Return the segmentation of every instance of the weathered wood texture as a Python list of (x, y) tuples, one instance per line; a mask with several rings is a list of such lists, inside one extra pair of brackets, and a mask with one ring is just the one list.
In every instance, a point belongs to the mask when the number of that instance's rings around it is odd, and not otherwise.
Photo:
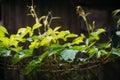
[[(82, 5), (84, 9), (88, 12), (91, 12), (90, 16), (87, 18), (89, 18), (89, 22), (92, 23), (92, 21), (96, 21), (96, 27), (103, 27), (107, 29), (108, 31), (108, 35), (109, 35), (113, 34), (110, 32), (114, 32), (114, 28), (113, 26), (117, 24), (113, 23), (114, 20), (111, 14), (112, 11), (118, 8), (119, 8), (120, 2), (120, 1), (108, 0), (107, 1), (103, 0), (93, 0), (89, 1), (85, 0), (34, 0), (35, 2), (37, 14), (40, 16), (47, 15), (47, 14), (50, 10), (54, 16), (62, 17), (60, 19), (54, 20), (53, 20), (51, 25), (53, 28), (61, 25), (63, 30), (69, 29), (72, 32), (79, 34), (82, 32), (86, 32), (86, 29), (83, 20), (77, 15), (75, 10), (77, 5)], [(18, 28), (22, 27), (31, 26), (35, 23), (34, 19), (30, 16), (27, 16), (28, 12), (29, 12), (26, 6), (31, 4), (31, 0), (2, 0), (1, 3), (1, 19), (3, 23), (4, 26), (8, 29), (9, 33), (16, 33)], [(0, 58), (1, 59), (0, 62), (3, 64), (0, 64), (0, 80), (41, 80), (45, 80), (41, 78), (41, 74), (39, 73), (32, 75), (26, 76), (21, 74), (22, 70), (20, 69), (13, 69), (15, 68), (10, 69), (4, 65), (8, 59), (6, 60)], [(99, 80), (120, 80), (119, 73), (120, 75), (120, 65), (118, 65), (120, 63), (119, 61), (113, 64), (117, 65), (117, 66), (110, 65), (112, 64), (105, 66), (105, 67), (101, 73), (100, 71), (101, 76)], [(106, 73), (106, 71), (109, 72), (111, 73)], [(112, 66), (109, 68), (107, 67)], [(108, 71), (106, 70), (107, 68), (108, 70)], [(114, 71), (111, 70), (115, 69), (114, 70)], [(112, 75), (112, 71), (113, 73), (113, 75)], [(115, 75), (114, 74), (118, 74), (116, 75)], [(112, 78), (111, 76), (113, 76)], [(95, 80), (94, 78), (93, 80)], [(110, 75), (110, 78), (109, 77)]]
[[(90, 11), (91, 13), (91, 15), (89, 15), (90, 24), (92, 21), (92, 20), (96, 21), (96, 26), (99, 27), (109, 27), (111, 26), (110, 21), (112, 17), (111, 16), (111, 11), (115, 8), (111, 8), (112, 5), (114, 7), (115, 4), (111, 5), (109, 2), (107, 7), (107, 3), (106, 3), (102, 5), (102, 3), (97, 3), (97, 1), (93, 2), (93, 4), (89, 1), (85, 3), (85, 1), (83, 1), (83, 2), (79, 0), (75, 2), (74, 0), (68, 0), (70, 1), (62, 0), (50, 0), (52, 1), (44, 0), (35, 0), (36, 10), (38, 15), (40, 16), (47, 15), (48, 12), (51, 11), (54, 17), (55, 16), (62, 17), (59, 19), (53, 20), (51, 26), (54, 27), (61, 25), (62, 27), (62, 29), (68, 29), (72, 32), (78, 33), (86, 31), (86, 29), (84, 25), (84, 23), (80, 17), (76, 14), (76, 6), (78, 5), (82, 5), (84, 9), (88, 12)], [(19, 27), (26, 27), (27, 25), (31, 26), (35, 23), (34, 19), (30, 16), (27, 16), (27, 15), (29, 12), (27, 8), (27, 5), (31, 5), (31, 1), (24, 0), (26, 1), (14, 0), (13, 1), (7, 0), (9, 1), (5, 0), (5, 1), (3, 0), (2, 5), (2, 17), (3, 25), (7, 27), (10, 33), (15, 33)], [(110, 6), (110, 10), (109, 8)]]

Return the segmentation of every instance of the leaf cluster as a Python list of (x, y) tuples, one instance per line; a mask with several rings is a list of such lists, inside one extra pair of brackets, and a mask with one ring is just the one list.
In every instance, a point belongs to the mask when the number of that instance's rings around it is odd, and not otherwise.
[[(81, 65), (88, 64), (92, 62), (94, 63), (97, 62), (103, 62), (108, 61), (105, 59), (108, 59), (112, 52), (111, 49), (111, 43), (110, 41), (103, 43), (98, 43), (101, 38), (100, 34), (101, 35), (103, 34), (107, 31), (104, 29), (95, 29), (94, 31), (95, 24), (94, 26), (94, 21), (92, 25), (88, 24), (86, 16), (87, 16), (83, 9), (80, 7), (79, 6), (77, 10), (79, 13), (79, 16), (82, 16), (85, 22), (86, 22), (86, 26), (88, 31), (88, 35), (87, 36), (81, 33), (80, 35), (72, 33), (68, 30), (63, 31), (62, 29), (60, 32), (60, 26), (53, 28), (50, 27), (51, 20), (54, 18), (51, 14), (52, 13), (48, 13), (48, 15), (40, 18), (38, 20), (38, 18), (33, 7), (32, 8), (32, 15), (36, 16), (35, 18), (36, 22), (32, 27), (28, 26), (24, 28), (19, 28), (16, 34), (7, 35), (9, 34), (6, 28), (2, 26), (0, 26), (0, 56), (5, 57), (12, 56), (13, 58), (12, 63), (15, 64), (19, 63), (20, 62), (24, 59), (26, 59), (30, 57), (32, 57), (32, 60), (28, 62), (30, 63), (25, 67), (24, 73), (27, 74), (28, 74), (35, 71), (37, 69), (42, 69), (43, 66), (45, 70), (46, 69), (51, 70), (65, 69), (67, 72), (67, 69), (76, 70), (77, 68), (78, 70)], [(119, 57), (119, 55), (117, 52), (120, 50), (115, 50), (113, 47), (113, 54), (117, 54)], [(41, 28), (42, 27), (44, 28), (44, 32), (42, 33), (40, 32)], [(37, 53), (35, 51), (39, 49), (41, 49), (43, 50)], [(39, 21), (42, 19), (43, 19), (44, 23), (43, 24)], [(38, 30), (38, 34), (35, 34), (35, 31)], [(76, 66), (75, 68), (73, 65), (74, 63)], [(48, 19), (49, 17), (50, 15), (50, 19)], [(84, 12), (79, 12), (81, 11), (83, 11)], [(37, 54), (37, 58), (36, 56)]]

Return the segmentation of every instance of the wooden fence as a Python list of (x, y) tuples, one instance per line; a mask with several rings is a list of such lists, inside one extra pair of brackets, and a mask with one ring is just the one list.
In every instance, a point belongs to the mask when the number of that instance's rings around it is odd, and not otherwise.
[[(90, 15), (88, 18), (89, 18), (89, 22), (92, 23), (92, 21), (96, 21), (96, 27), (104, 27), (107, 29), (109, 37), (112, 33), (110, 32), (114, 32), (114, 28), (112, 26), (116, 25), (115, 24), (111, 22), (115, 20), (113, 18), (111, 15), (112, 10), (116, 9), (117, 8), (119, 3), (115, 3), (113, 4), (108, 2), (109, 5), (107, 6), (103, 6), (102, 3), (103, 0), (102, 0), (100, 4), (95, 1), (91, 2), (89, 1), (79, 0), (75, 2), (74, 0), (35, 0), (36, 10), (38, 15), (40, 16), (47, 15), (48, 12), (51, 11), (53, 15), (53, 16), (57, 16), (62, 18), (55, 20), (53, 20), (51, 25), (53, 28), (61, 25), (63, 30), (69, 29), (72, 32), (79, 34), (83, 32), (86, 32), (86, 29), (83, 21), (76, 13), (76, 6), (78, 5), (82, 5), (85, 10), (92, 13)], [(31, 1), (26, 0), (20, 1), (22, 0), (2, 0), (1, 5), (1, 18), (3, 25), (4, 26), (8, 29), (9, 33), (16, 33), (17, 29), (21, 27), (31, 26), (35, 23), (34, 19), (30, 16), (26, 16), (29, 12), (26, 6), (31, 4)], [(0, 80), (49, 80), (44, 78), (43, 78), (42, 74), (46, 74), (45, 73), (41, 73), (39, 72), (35, 74), (27, 75), (27, 76), (22, 74), (23, 69), (20, 69), (19, 66), (10, 66), (9, 64), (10, 60), (8, 59), (0, 58)], [(100, 71), (99, 80), (120, 80), (120, 63), (118, 60), (117, 62), (110, 64), (104, 65), (102, 69)], [(104, 5), (108, 5), (106, 1)], [(61, 78), (58, 80), (62, 80)], [(112, 6), (114, 7), (109, 7)], [(109, 70), (111, 71), (108, 71)], [(109, 72), (111, 73), (108, 73)]]

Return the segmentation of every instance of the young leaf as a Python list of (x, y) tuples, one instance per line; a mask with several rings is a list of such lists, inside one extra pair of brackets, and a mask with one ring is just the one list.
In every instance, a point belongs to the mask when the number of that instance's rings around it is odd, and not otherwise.
[(8, 48), (10, 46), (9, 43), (10, 39), (6, 37), (2, 37), (4, 38), (0, 38), (0, 39), (2, 42), (4, 46)]
[(40, 43), (41, 46), (48, 44), (51, 42), (51, 38), (49, 36), (44, 38), (43, 39)]
[(53, 30), (55, 32), (61, 28), (61, 26), (59, 26), (57, 27)]
[(2, 26), (0, 26), (0, 36), (5, 36), (3, 35), (8, 34), (8, 32), (6, 28)]
[(82, 43), (84, 38), (85, 38), (84, 34), (81, 34), (80, 36), (74, 39), (72, 43), (74, 44), (78, 44)]
[(33, 34), (32, 30), (31, 32), (31, 27), (27, 26), (27, 28), (20, 28), (17, 33), (17, 35), (21, 36), (19, 37), (24, 37), (25, 36), (29, 33), (30, 36), (34, 35)]
[(60, 32), (59, 32), (58, 36), (57, 34), (58, 38), (65, 40), (66, 40), (65, 37), (67, 35), (71, 33), (68, 31), (62, 31)]
[(34, 30), (39, 28), (43, 25), (41, 24), (37, 23), (39, 24), (34, 24), (32, 28)]
[(69, 38), (77, 37), (77, 35), (72, 33), (65, 36), (66, 39)]
[(18, 30), (17, 34), (21, 34), (25, 32), (26, 30), (26, 28), (22, 28), (18, 29)]
[(95, 33), (99, 35), (100, 34), (105, 32), (107, 30), (103, 29), (98, 29)]
[(39, 41), (36, 40), (30, 43), (32, 44), (29, 45), (29, 49), (33, 49), (38, 48), (39, 44)]

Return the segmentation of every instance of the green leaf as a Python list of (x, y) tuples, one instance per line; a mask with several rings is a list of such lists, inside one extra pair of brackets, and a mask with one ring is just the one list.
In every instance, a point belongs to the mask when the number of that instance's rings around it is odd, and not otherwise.
[(118, 30), (120, 26), (120, 17), (117, 21), (117, 26), (116, 26)]
[(52, 44), (50, 48), (50, 51), (49, 56), (50, 56), (54, 54), (58, 54), (59, 52), (60, 51), (64, 49), (64, 46), (63, 46), (59, 44)]
[(2, 26), (0, 26), (0, 36), (6, 36), (4, 35), (9, 33), (8, 32), (6, 28)]
[(97, 31), (93, 32), (90, 33), (90, 37), (87, 39), (90, 41), (99, 40), (101, 38), (99, 36), (100, 34), (105, 32), (105, 29), (98, 29)]
[(57, 26), (59, 27), (55, 27), (54, 32), (55, 32), (61, 28), (61, 26)]
[(37, 60), (32, 60), (27, 66), (24, 71), (23, 73), (26, 75), (27, 75), (32, 72), (39, 66), (42, 66), (40, 65), (42, 64), (38, 65), (38, 64)]
[(31, 32), (31, 27), (27, 26), (27, 28), (22, 28), (18, 29), (17, 35), (20, 37), (24, 37), (25, 36), (29, 33), (30, 36), (34, 35), (33, 34), (32, 30)]
[(94, 32), (93, 32), (91, 33), (90, 34), (89, 41), (98, 40), (99, 40), (99, 35)]
[(118, 56), (120, 56), (120, 48), (112, 48), (112, 54), (114, 54)]
[(104, 50), (99, 50), (97, 54), (97, 58), (99, 58), (107, 54), (108, 54), (108, 52)]
[(4, 48), (0, 49), (0, 56), (5, 57), (7, 57), (11, 55), (11, 51)]
[(21, 34), (25, 32), (26, 30), (26, 28), (19, 28), (17, 34)]
[(77, 37), (78, 35), (72, 33), (65, 36), (66, 39), (69, 38)]
[(34, 30), (39, 28), (43, 25), (39, 23), (38, 24), (34, 24), (32, 28)]
[(22, 48), (24, 47), (17, 47), (13, 48), (10, 48), (11, 50), (17, 53), (21, 52), (23, 49)]
[(71, 42), (74, 44), (78, 44), (82, 43), (85, 37), (84, 34), (82, 34), (76, 38)]
[(30, 49), (34, 49), (39, 47), (39, 41), (36, 40), (32, 42), (31, 43), (29, 46)]
[(10, 39), (6, 37), (4, 37), (0, 38), (0, 39), (2, 42), (4, 46), (8, 48), (10, 46), (9, 43)]
[(5, 46), (1, 41), (0, 43), (0, 50), (4, 48), (5, 48)]
[(18, 45), (18, 40), (21, 40), (19, 39), (21, 38), (17, 39), (17, 36), (15, 35), (11, 35), (9, 40), (9, 44), (10, 46), (14, 46), (17, 47)]
[(80, 51), (81, 52), (85, 50), (86, 49), (85, 46), (73, 46), (71, 49)]
[(94, 56), (98, 51), (98, 48), (97, 48), (94, 46), (90, 48), (88, 52), (90, 57), (90, 58)]
[(74, 60), (76, 55), (78, 51), (79, 50), (66, 49), (64, 50), (60, 53), (61, 59), (65, 60), (66, 61), (73, 61)]
[(34, 35), (26, 39), (30, 42), (35, 41), (35, 40), (40, 41), (42, 38), (40, 36)]
[(103, 29), (98, 29), (95, 33), (99, 35), (100, 34), (105, 32), (107, 30)]
[(52, 38), (53, 37), (49, 36), (44, 38), (43, 38), (41, 42), (40, 43), (41, 46), (48, 44), (51, 42)]
[(18, 53), (15, 54), (13, 58), (12, 63), (15, 64), (21, 61), (22, 59), (32, 56), (33, 50), (31, 49), (29, 50), (23, 50), (22, 52)]
[(114, 16), (120, 12), (120, 9), (115, 10), (113, 12), (113, 16)]
[(71, 33), (68, 31), (63, 31), (59, 32), (59, 34), (57, 36), (57, 37), (66, 41), (65, 36), (66, 36)]
[(100, 45), (99, 43), (99, 48), (102, 48), (100, 49), (104, 48), (107, 49), (105, 48), (110, 48), (111, 46), (111, 44), (109, 43), (101, 43)]
[(48, 57), (48, 51), (45, 52), (36, 59), (31, 61), (27, 66), (24, 71), (24, 75), (25, 73), (26, 75), (30, 73), (36, 69), (36, 68), (41, 66), (42, 64), (43, 59), (44, 60), (47, 55)]
[(116, 35), (120, 37), (120, 31), (116, 31)]

